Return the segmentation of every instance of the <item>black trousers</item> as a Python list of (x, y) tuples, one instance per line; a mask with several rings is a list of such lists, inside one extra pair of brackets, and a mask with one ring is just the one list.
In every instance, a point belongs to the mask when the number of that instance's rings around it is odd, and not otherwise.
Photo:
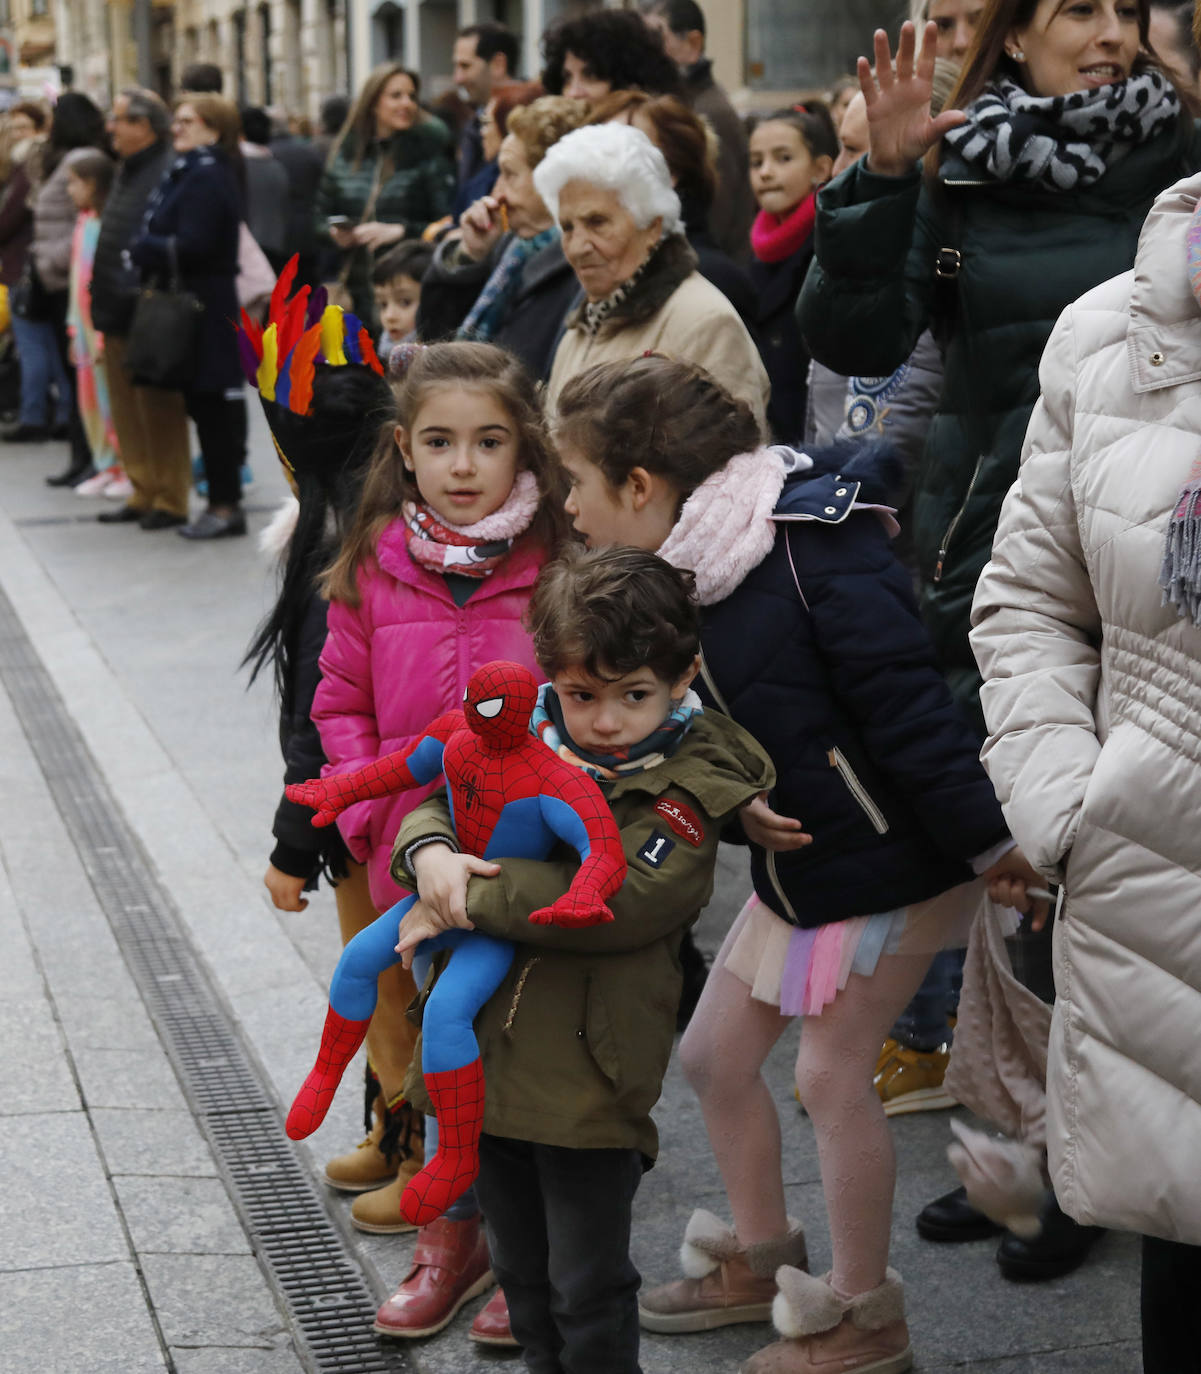
[(185, 397), (187, 412), (195, 423), (208, 486), (208, 504), (213, 507), (238, 506), (241, 498), (240, 470), (246, 458), (248, 421), (245, 399), (239, 388), (228, 392), (189, 392)]
[(1201, 1311), (1198, 1307), (1198, 1298), (1201, 1293), (1201, 1247), (1144, 1236), (1142, 1244), (1141, 1311), (1144, 1374), (1201, 1374)]
[(93, 457), (79, 411), (76, 393), (76, 370), (70, 359), (70, 341), (67, 328), (68, 292), (64, 291), (48, 293), (50, 309), (50, 322), (54, 331), (56, 344), (69, 382), (71, 392), (68, 425), (68, 438), (71, 453), (70, 466), (72, 470), (83, 471), (92, 465)]
[(475, 1188), (486, 1222), (493, 1269), (507, 1299), (513, 1334), (522, 1346), (526, 1368), (534, 1374), (640, 1374), (637, 1293), (641, 1278), (629, 1255), (632, 1202), (642, 1175), (642, 1156), (633, 1149), (571, 1149), (484, 1135), (480, 1147), (481, 1171)]

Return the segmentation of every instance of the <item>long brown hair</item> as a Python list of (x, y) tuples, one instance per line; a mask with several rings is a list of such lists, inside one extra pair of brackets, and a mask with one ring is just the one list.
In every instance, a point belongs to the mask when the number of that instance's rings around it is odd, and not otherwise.
[(702, 366), (651, 353), (636, 360), (597, 364), (569, 380), (557, 401), (556, 433), (570, 440), (603, 474), (612, 487), (621, 487), (635, 466), (666, 479), (684, 498), (735, 455), (760, 448), (759, 426), (748, 404), (731, 396)]
[(356, 170), (360, 166), (369, 146), (377, 137), (376, 108), (386, 86), (394, 77), (403, 75), (413, 83), (415, 100), (420, 96), (421, 82), (419, 74), (397, 61), (376, 67), (367, 77), (338, 136), (331, 147), (330, 160), (349, 151), (349, 159)]
[(207, 92), (184, 93), (174, 101), (173, 110), (177, 111), (184, 105), (189, 105), (204, 125), (218, 135), (218, 145), (234, 162), (240, 159), (241, 118), (237, 106), (231, 101), (217, 94)]
[(413, 476), (405, 467), (393, 434), (397, 424), (411, 431), (424, 401), (436, 390), (470, 388), (486, 392), (507, 412), (517, 432), (520, 468), (531, 471), (537, 483), (541, 501), (527, 536), (538, 540), (552, 556), (567, 533), (563, 478), (548, 437), (538, 385), (521, 362), (503, 349), (486, 343), (456, 342), (419, 347), (396, 391), (396, 413), (382, 426), (364, 484), (362, 497), (347, 539), (321, 581), (321, 589), (328, 599), (359, 605), (358, 571), (372, 559), (380, 535), (401, 513), (404, 502), (422, 500)]
[[(946, 104), (945, 109), (965, 109), (999, 76), (1005, 76), (1023, 86), (1022, 66), (1007, 55), (1004, 43), (1010, 30), (1030, 24), (1041, 0), (991, 0), (978, 23), (973, 43), (965, 59), (960, 76)], [(1149, 49), (1150, 0), (1137, 0), (1140, 44), (1145, 49)], [(1154, 60), (1140, 53), (1132, 69), (1136, 73), (1153, 64)], [(1061, 0), (1061, 8), (1070, 0)]]

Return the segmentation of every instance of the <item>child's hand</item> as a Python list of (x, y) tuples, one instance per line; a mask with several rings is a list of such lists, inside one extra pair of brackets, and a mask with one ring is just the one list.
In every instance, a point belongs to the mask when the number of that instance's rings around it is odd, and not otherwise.
[(467, 885), (471, 876), (495, 877), (500, 871), (499, 865), (468, 854), (457, 853), (446, 844), (437, 843), (422, 846), (413, 857), (413, 867), (421, 903), (428, 907), (439, 922), (438, 931), (454, 927), (473, 929), (467, 915), (466, 903)]
[[(431, 907), (419, 899), (405, 914), (399, 925), (396, 952), (401, 955), (402, 966), (407, 970), (411, 968), (414, 952), (419, 944), (442, 933), (445, 927)], [(463, 927), (469, 929), (475, 928), (464, 918)]]
[(486, 195), (474, 202), (460, 217), (462, 250), (474, 261), (481, 261), (505, 232), (504, 215), (500, 201), (494, 196)]
[(269, 864), (264, 880), (276, 910), (297, 912), (306, 910), (309, 901), (302, 896), (306, 879), (284, 873), (273, 865)]
[(765, 793), (761, 793), (741, 809), (740, 818), (744, 832), (749, 840), (765, 849), (779, 852), (795, 850), (812, 843), (812, 836), (804, 832), (800, 821), (776, 813), (768, 806)]
[(1035, 898), (1029, 889), (1045, 891), (1044, 880), (1025, 857), (1020, 849), (1015, 847), (1008, 852), (981, 876), (987, 879), (990, 899), (999, 905), (1012, 907), (1025, 914), (1033, 913), (1031, 929), (1038, 932), (1045, 927), (1051, 903), (1044, 898)]

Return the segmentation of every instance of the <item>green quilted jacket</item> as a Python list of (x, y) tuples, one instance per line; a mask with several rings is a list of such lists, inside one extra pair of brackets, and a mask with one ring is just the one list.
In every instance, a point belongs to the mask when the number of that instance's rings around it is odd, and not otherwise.
[[(936, 184), (924, 183), (918, 169), (901, 179), (876, 176), (857, 163), (824, 188), (819, 196), (814, 259), (796, 309), (801, 330), (813, 358), (842, 374), (887, 376), (906, 361), (927, 326), (946, 344), (944, 392), (929, 431), (914, 500), (915, 540), (921, 575), (923, 613), (953, 692), (984, 734), (978, 699), (980, 677), (968, 640), (969, 616), (975, 584), (990, 554), (1002, 502), (1015, 479), (1027, 423), (1039, 392), (1037, 364), (1059, 313), (1087, 290), (1130, 269), (1145, 216), (1158, 192), (1201, 165), (1201, 140), (1190, 118), (1135, 149), (1088, 189), (1054, 193), (1019, 184), (986, 181), (952, 156), (945, 157)], [(941, 248), (959, 252), (959, 274), (951, 281), (935, 274)]]
[[(340, 150), (332, 156), (323, 173), (314, 205), (315, 226), (320, 242), (330, 244), (329, 217), (343, 215), (356, 225), (364, 216), (380, 157), (387, 157), (387, 170), (370, 217), (374, 221), (405, 224), (406, 237), (419, 237), (428, 224), (450, 213), (455, 187), (455, 175), (450, 135), (440, 120), (427, 120), (411, 129), (396, 134), (387, 142), (372, 142), (356, 168), (351, 157)], [(372, 254), (365, 247), (352, 250), (347, 286), (353, 298), (355, 311), (375, 333), (377, 327), (371, 279)]]

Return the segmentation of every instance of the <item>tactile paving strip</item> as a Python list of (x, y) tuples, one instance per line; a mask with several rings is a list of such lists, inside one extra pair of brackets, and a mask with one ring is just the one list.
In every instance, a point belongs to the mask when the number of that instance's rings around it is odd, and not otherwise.
[(122, 952), (273, 1288), (291, 1318), (298, 1355), (309, 1370), (357, 1374), (401, 1374), (412, 1367), (370, 1331), (377, 1302), (320, 1199), (307, 1169), (285, 1137), (280, 1116), (187, 939), (174, 904), (156, 876), (5, 593), (0, 588), (0, 676)]

